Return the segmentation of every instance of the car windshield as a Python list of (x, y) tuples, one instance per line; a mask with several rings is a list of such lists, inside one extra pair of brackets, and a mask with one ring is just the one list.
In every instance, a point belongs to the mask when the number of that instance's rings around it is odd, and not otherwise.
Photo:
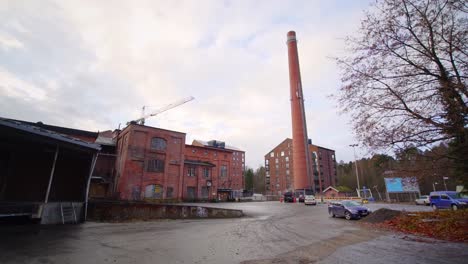
[(354, 201), (343, 201), (342, 204), (347, 207), (351, 207), (360, 206), (360, 204)]
[(428, 198), (428, 196), (420, 196), (420, 199), (424, 199)]
[(451, 197), (453, 199), (461, 199), (460, 193), (447, 193), (447, 195)]

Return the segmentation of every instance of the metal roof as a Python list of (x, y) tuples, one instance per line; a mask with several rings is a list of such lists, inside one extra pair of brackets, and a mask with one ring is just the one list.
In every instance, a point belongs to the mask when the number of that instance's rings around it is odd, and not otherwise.
[(36, 126), (32, 125), (28, 122), (24, 122), (17, 120), (13, 120), (0, 117), (0, 126), (8, 127), (26, 132), (32, 134), (53, 139), (59, 141), (68, 143), (91, 149), (97, 150), (101, 149), (100, 145), (83, 141), (79, 139), (62, 134), (52, 131)]
[[(210, 146), (207, 141), (206, 141), (195, 139), (194, 142), (196, 142), (206, 147), (212, 147), (213, 149), (213, 146)], [(224, 149), (232, 150), (237, 151), (242, 151), (242, 152), (244, 151), (236, 147), (228, 145), (225, 145)], [(192, 144), (193, 146), (193, 143)]]
[(201, 161), (189, 160), (185, 160), (184, 163), (187, 164), (195, 165), (206, 166), (215, 167), (216, 165), (212, 163), (208, 162)]

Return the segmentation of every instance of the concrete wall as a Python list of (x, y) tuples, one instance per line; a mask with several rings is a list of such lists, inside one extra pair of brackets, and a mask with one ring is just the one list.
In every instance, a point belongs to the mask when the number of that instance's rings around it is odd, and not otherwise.
[[(43, 205), (41, 221), (41, 224), (62, 224), (62, 216), (61, 207), (59, 202), (48, 203)], [(65, 207), (69, 207), (73, 204), (75, 211), (77, 223), (80, 223), (83, 218), (83, 214), (84, 210), (83, 211), (84, 203), (82, 202), (65, 202), (61, 204)], [(66, 223), (73, 223), (70, 218), (66, 218)]]
[(243, 212), (240, 210), (213, 208), (198, 206), (164, 204), (153, 204), (138, 202), (108, 202), (101, 201), (97, 202), (90, 202), (88, 209), (88, 221), (107, 221), (114, 222), (136, 220), (167, 219), (186, 219), (190, 218), (194, 219), (201, 218), (235, 218), (243, 216)]

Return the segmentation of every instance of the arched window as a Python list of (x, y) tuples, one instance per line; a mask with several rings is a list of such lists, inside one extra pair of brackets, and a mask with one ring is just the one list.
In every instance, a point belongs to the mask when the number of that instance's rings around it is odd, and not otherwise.
[(161, 151), (165, 151), (166, 149), (167, 143), (165, 139), (157, 137), (153, 137), (151, 141), (151, 149), (159, 150)]

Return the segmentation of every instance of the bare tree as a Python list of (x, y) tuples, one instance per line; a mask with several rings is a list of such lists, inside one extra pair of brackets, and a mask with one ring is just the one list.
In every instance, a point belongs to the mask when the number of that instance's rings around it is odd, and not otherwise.
[(411, 145), (418, 148), (430, 148), (438, 142), (451, 142), (453, 149), (450, 157), (458, 160), (460, 164), (465, 164), (463, 169), (466, 174), (467, 131), (468, 97), (467, 83), (468, 69), (468, 5), (466, 0), (378, 0), (362, 21), (358, 35), (346, 38), (349, 55), (336, 59), (343, 72), (342, 86), (336, 97), (343, 111), (350, 113), (354, 121), (354, 130), (360, 141), (371, 150), (379, 150), (391, 148), (405, 148)]

